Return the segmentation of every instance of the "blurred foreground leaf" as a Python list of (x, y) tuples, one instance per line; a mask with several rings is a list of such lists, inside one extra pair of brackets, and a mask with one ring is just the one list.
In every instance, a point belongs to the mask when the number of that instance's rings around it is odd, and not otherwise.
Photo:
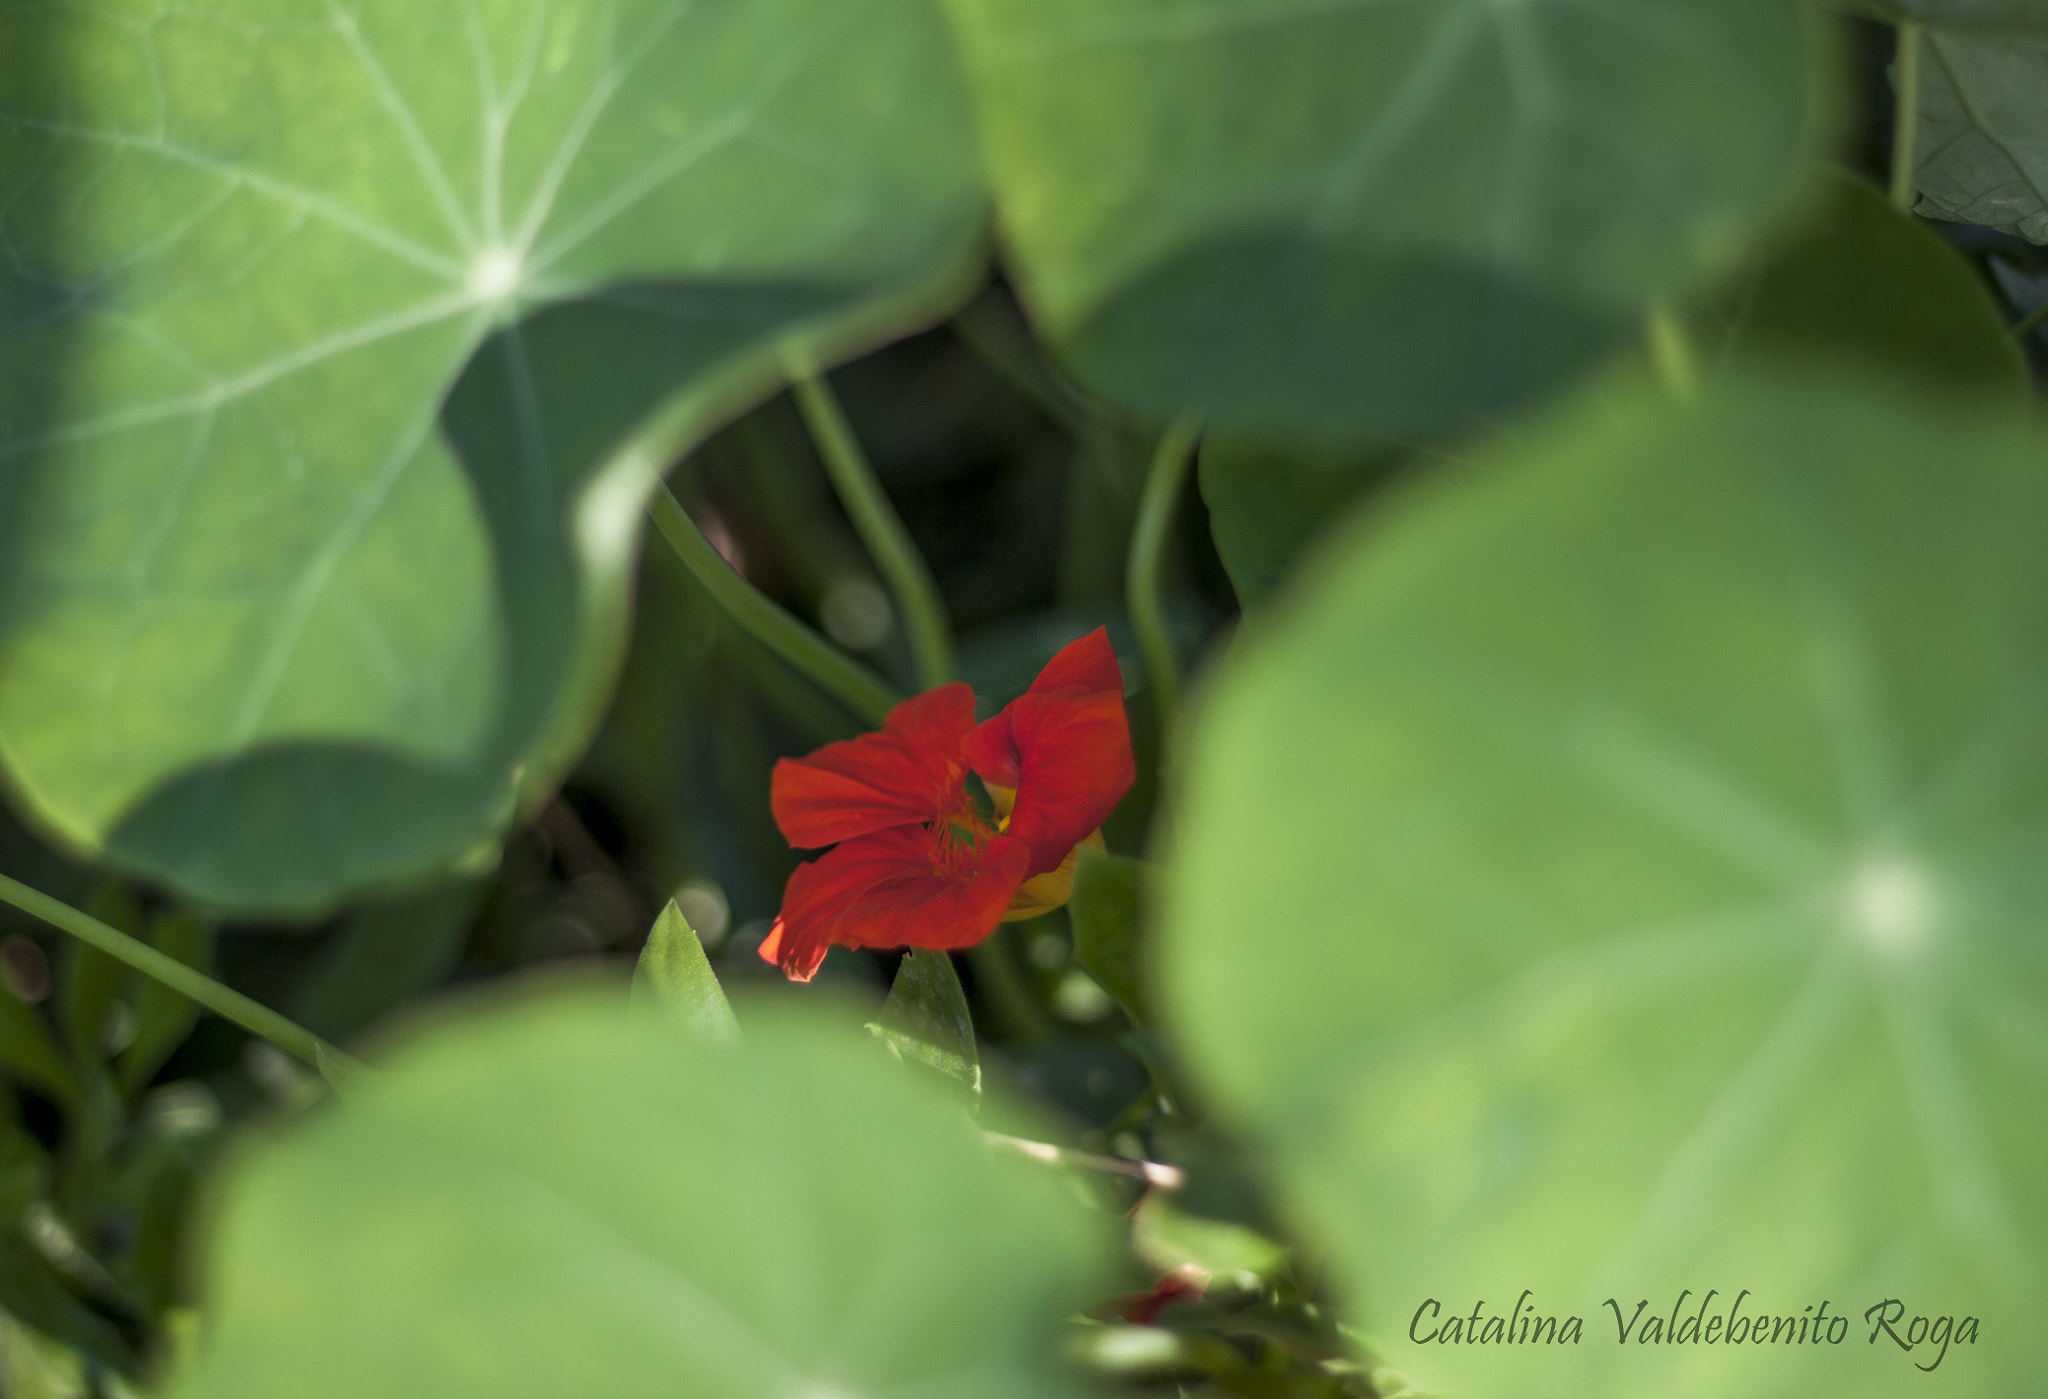
[[(1245, 628), (1195, 736), (1171, 868), (1161, 964), (1174, 1024), (1217, 1104), (1276, 1144), (1292, 1212), (1330, 1252), (1373, 1346), (1420, 1383), (1476, 1399), (1625, 1396), (2026, 1394), (2048, 1364), (2048, 1174), (2048, 1053), (2048, 823), (2048, 444), (2020, 425), (1904, 400), (1894, 389), (1783, 373), (1770, 386), (1726, 380), (1692, 407), (1629, 387), (1358, 522), (1270, 631)], [(1681, 1316), (1848, 1314), (1843, 1344), (1621, 1345), (1605, 1301), (1666, 1319), (1687, 1289)], [(1438, 1316), (1506, 1316), (1526, 1288), (1525, 1312), (1584, 1319), (1580, 1345), (1430, 1343)], [(1891, 1297), (1911, 1316), (1979, 1318), (1973, 1342), (1913, 1349), (1870, 1340), (1865, 1310)]]
[(554, 1399), (573, 1394), (848, 1396), (911, 1393), (942, 1399), (1022, 1399), (1070, 1392), (1052, 1360), (1054, 1323), (1100, 1284), (1107, 1243), (1050, 1170), (989, 1149), (946, 1094), (891, 1067), (845, 1031), (755, 1011), (740, 1046), (690, 1045), (659, 1024), (623, 1017), (612, 995), (562, 995), (492, 1010), (430, 1033), (399, 1053), (348, 1103), (253, 1153), (229, 1189), (210, 1260), (211, 1321), (195, 1362), (168, 1387), (180, 1399), (324, 1398)]
[(1155, 1191), (1148, 1193), (1133, 1215), (1132, 1245), (1139, 1258), (1163, 1272), (1189, 1268), (1232, 1287), (1248, 1290), (1279, 1269), (1286, 1262), (1286, 1248), (1243, 1224), (1206, 1218), (1179, 1208), (1168, 1193)]
[(1302, 3), (1298, 0), (948, 0), (968, 58), (997, 207), (1027, 305), (1084, 381), (1160, 419), (1195, 410), (1210, 424), (1282, 438), (1420, 438), (1520, 405), (1637, 331), (1645, 305), (1726, 266), (1753, 234), (1779, 217), (1804, 178), (1830, 106), (1818, 21), (1784, 0), (1526, 0), (1522, 3)]
[(76, 848), (220, 905), (311, 914), (367, 884), (418, 882), (476, 849), (561, 775), (596, 725), (623, 642), (627, 580), (648, 489), (672, 456), (778, 387), (795, 368), (867, 349), (949, 309), (975, 275), (982, 213), (965, 105), (942, 23), (923, 0), (570, 0), (425, 7), (392, 0), (225, 0), (199, 7), (144, 0), (121, 8), (0, 4), (0, 597), (0, 761), (41, 825)]

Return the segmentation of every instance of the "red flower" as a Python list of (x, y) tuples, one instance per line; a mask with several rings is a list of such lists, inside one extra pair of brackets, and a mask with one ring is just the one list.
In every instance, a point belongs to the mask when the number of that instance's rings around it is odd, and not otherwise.
[[(1035, 916), (1067, 902), (1079, 848), (1102, 843), (1098, 829), (1129, 788), (1135, 775), (1118, 663), (1101, 627), (1059, 651), (1026, 692), (991, 720), (975, 726), (973, 692), (963, 683), (940, 686), (896, 705), (881, 731), (827, 746), (804, 758), (776, 763), (770, 804), (785, 836), (795, 848), (834, 847), (790, 876), (779, 917), (759, 952), (794, 980), (810, 980), (830, 946), (960, 948), (982, 941), (1002, 920)], [(991, 808), (979, 808), (965, 781), (970, 770), (982, 778)]]

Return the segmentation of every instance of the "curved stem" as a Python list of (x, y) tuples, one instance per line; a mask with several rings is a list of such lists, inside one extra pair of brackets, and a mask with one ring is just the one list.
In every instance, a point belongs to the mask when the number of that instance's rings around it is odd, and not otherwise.
[(878, 675), (834, 646), (780, 606), (731, 567), (704, 536), (665, 484), (655, 492), (650, 507), (656, 526), (698, 582), (745, 631), (873, 727), (880, 727), (898, 697)]
[(304, 1028), (246, 996), (227, 987), (191, 967), (101, 921), (6, 876), (0, 874), (0, 901), (11, 905), (101, 951), (289, 1053), (325, 1074), (335, 1066), (358, 1067), (349, 1056)]
[(1186, 1182), (1186, 1174), (1181, 1168), (1165, 1163), (1108, 1156), (1066, 1148), (1050, 1143), (1020, 1138), (992, 1131), (984, 1131), (984, 1138), (990, 1145), (1018, 1153), (1051, 1165), (1062, 1165), (1126, 1176), (1166, 1190), (1179, 1190)]
[(1199, 435), (1199, 425), (1190, 417), (1175, 422), (1160, 439), (1147, 472), (1129, 551), (1126, 582), (1127, 605), (1142, 652), (1158, 718), (1161, 749), (1169, 752), (1179, 707), (1179, 687), (1175, 657), (1163, 615), (1161, 568), (1165, 542), (1179, 496)]
[(1691, 339), (1681, 319), (1664, 303), (1652, 305), (1646, 320), (1646, 337), (1650, 361), (1657, 378), (1672, 395), (1682, 400), (1697, 398), (1699, 386), (1699, 370)]
[(926, 689), (951, 681), (954, 669), (950, 627), (935, 580), (880, 485), (831, 388), (821, 375), (798, 378), (792, 387), (795, 400), (835, 488), (855, 528), (893, 592), (905, 622), (920, 686)]
[(1895, 114), (1890, 176), (1890, 195), (1893, 205), (1902, 212), (1910, 213), (1914, 204), (1915, 184), (1915, 149), (1919, 111), (1922, 26), (1915, 21), (1900, 21), (1896, 31), (1896, 54), (1894, 68)]
[(2015, 339), (2024, 342), (2048, 322), (2048, 302), (2045, 302), (2017, 322), (2012, 328), (2011, 333)]

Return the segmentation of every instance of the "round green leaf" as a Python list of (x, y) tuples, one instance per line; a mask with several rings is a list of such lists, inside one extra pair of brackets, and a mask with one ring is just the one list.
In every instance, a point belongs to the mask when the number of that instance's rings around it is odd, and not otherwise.
[(989, 1147), (944, 1089), (901, 1067), (857, 1030), (754, 1014), (742, 1045), (710, 1046), (650, 1017), (628, 1017), (622, 998), (584, 993), (531, 1002), (442, 1027), (395, 1055), (341, 1106), (258, 1151), (233, 1178), (212, 1244), (208, 1329), (196, 1358), (168, 1389), (188, 1398), (560, 1399), (567, 1395), (774, 1395), (805, 1399), (892, 1395), (977, 1399), (1065, 1394), (1051, 1328), (1102, 1281), (1109, 1239), (1053, 1171)]
[[(1426, 1388), (1475, 1397), (2032, 1393), (2048, 1360), (2048, 1174), (2048, 951), (2048, 444), (2017, 424), (1916, 406), (1891, 391), (1786, 375), (1770, 387), (1729, 380), (1694, 406), (1627, 388), (1358, 522), (1284, 614), (1230, 657), (1194, 739), (1167, 892), (1164, 990), (1184, 1047), (1216, 1098), (1276, 1146), (1304, 1235), (1327, 1242), (1373, 1344)], [(1839, 1344), (1621, 1343), (1611, 1310), (1690, 1321), (1712, 1315), (1850, 1315)], [(1519, 1299), (1539, 1314), (1583, 1321), (1578, 1344), (1450, 1344), (1428, 1339), (1450, 1315), (1510, 1318)], [(1904, 1351), (1863, 1315), (1889, 1298), (1911, 1317), (1977, 1317), (1974, 1341)]]
[(1001, 223), (1029, 305), (1081, 374), (1105, 392), (1154, 413), (1199, 410), (1211, 423), (1283, 435), (1411, 437), (1524, 401), (1637, 330), (1646, 303), (1727, 265), (1805, 178), (1828, 104), (1817, 21), (1785, 0), (1477, 0), (1401, 5), (1369, 0), (948, 0), (968, 58)]
[(588, 737), (622, 644), (627, 575), (646, 492), (670, 456), (807, 365), (869, 346), (943, 310), (971, 277), (982, 218), (966, 105), (942, 22), (923, 0), (568, 0), (426, 7), (389, 0), (237, 0), (88, 7), (9, 1), (0, 4), (0, 660), (0, 759), (37, 819), (76, 847), (223, 904), (310, 911), (365, 883), (413, 879), (457, 859), (553, 782)]

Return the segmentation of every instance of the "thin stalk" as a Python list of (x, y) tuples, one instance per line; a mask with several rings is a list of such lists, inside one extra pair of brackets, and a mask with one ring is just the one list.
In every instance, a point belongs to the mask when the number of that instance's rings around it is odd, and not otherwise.
[(1147, 679), (1157, 713), (1162, 751), (1170, 751), (1179, 709), (1179, 685), (1175, 657), (1163, 614), (1161, 570), (1165, 543), (1199, 434), (1198, 424), (1190, 417), (1175, 422), (1160, 439), (1148, 469), (1129, 550), (1126, 583), (1127, 605), (1146, 666)]
[(1921, 53), (1923, 45), (1922, 25), (1913, 21), (1901, 21), (1897, 26), (1894, 72), (1895, 116), (1890, 175), (1890, 198), (1894, 206), (1902, 212), (1911, 213), (1915, 192), (1915, 147), (1919, 114)]
[(0, 901), (11, 905), (109, 955), (323, 1072), (336, 1065), (360, 1068), (349, 1056), (304, 1028), (246, 996), (227, 987), (191, 967), (89, 915), (0, 874)]
[(695, 578), (740, 627), (871, 726), (879, 728), (899, 697), (878, 675), (825, 640), (734, 570), (709, 542), (665, 485), (652, 496), (651, 511), (657, 528)]
[(822, 376), (799, 377), (792, 386), (795, 401), (852, 523), (893, 592), (905, 623), (921, 689), (950, 682), (954, 674), (951, 629), (935, 580), (878, 481), (832, 389)]
[(2045, 324), (2048, 324), (2048, 302), (2045, 302), (2016, 323), (2010, 330), (2015, 339), (2024, 342)]
[(1658, 379), (1674, 397), (1690, 401), (1698, 396), (1700, 378), (1697, 360), (1690, 336), (1680, 318), (1666, 305), (1659, 303), (1652, 306), (1646, 319), (1646, 341), (1651, 365)]
[(1163, 1189), (1176, 1190), (1185, 1185), (1186, 1177), (1181, 1168), (1165, 1163), (1128, 1159), (1091, 1153), (986, 1130), (983, 1137), (990, 1145), (1014, 1152), (1048, 1164), (1070, 1166), (1129, 1177)]

